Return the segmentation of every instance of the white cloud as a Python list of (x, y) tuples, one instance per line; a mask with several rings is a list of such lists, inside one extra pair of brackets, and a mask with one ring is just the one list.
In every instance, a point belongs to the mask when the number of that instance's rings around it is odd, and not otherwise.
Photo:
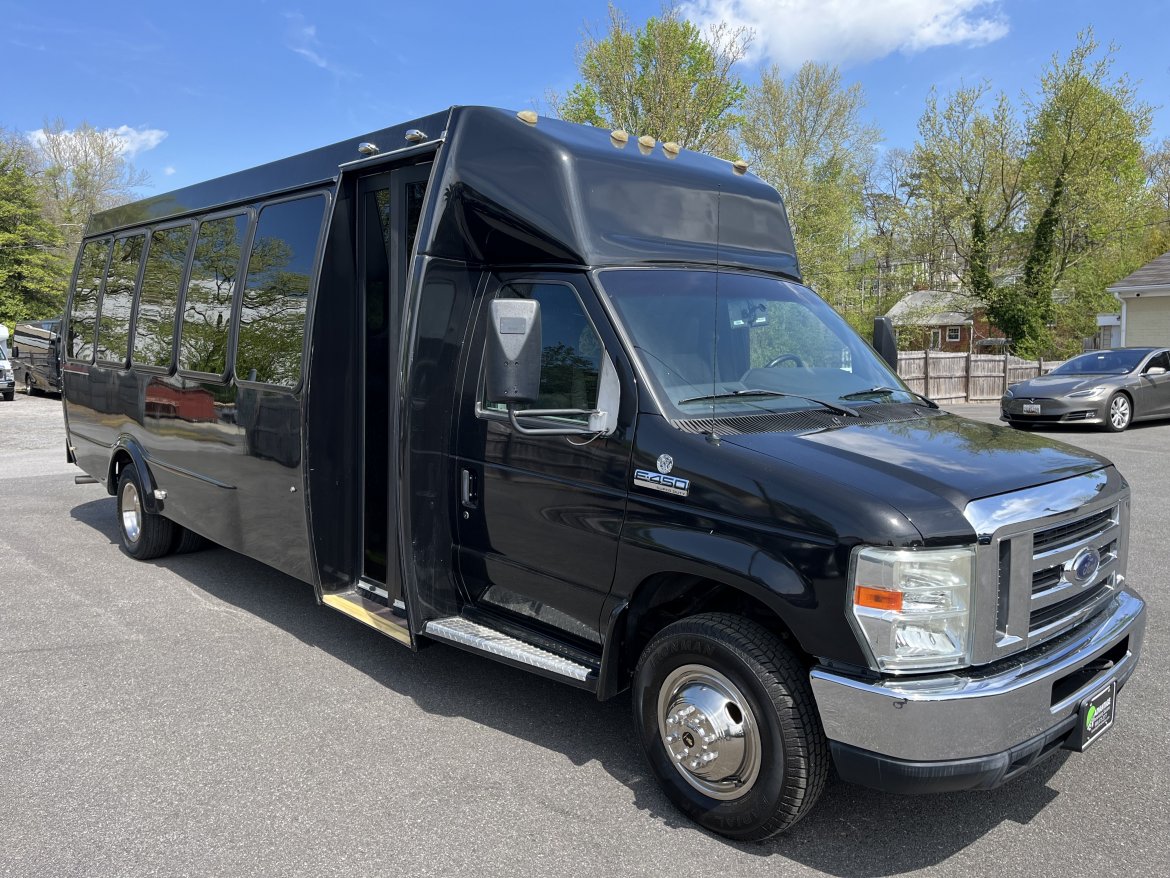
[(156, 147), (168, 136), (168, 132), (159, 129), (145, 128), (138, 129), (123, 125), (111, 131), (121, 142), (121, 153), (128, 157), (134, 157), (138, 152), (148, 151)]
[(764, 60), (790, 72), (807, 60), (845, 65), (862, 63), (897, 52), (911, 53), (935, 47), (984, 45), (1004, 37), (1009, 30), (1008, 21), (1001, 8), (1001, 0), (690, 0), (679, 7), (686, 17), (703, 27), (723, 21), (735, 27), (744, 26), (754, 31), (751, 60)]
[[(116, 141), (118, 154), (130, 159), (141, 152), (148, 151), (158, 146), (168, 135), (168, 131), (151, 128), (134, 128), (127, 125), (122, 125), (116, 128), (99, 129), (98, 134)], [(42, 128), (27, 133), (28, 140), (38, 147), (44, 147), (46, 140), (46, 134)], [(75, 133), (69, 129), (59, 132), (67, 138)]]
[(167, 165), (163, 170), (164, 175), (169, 176), (176, 174), (176, 167)]

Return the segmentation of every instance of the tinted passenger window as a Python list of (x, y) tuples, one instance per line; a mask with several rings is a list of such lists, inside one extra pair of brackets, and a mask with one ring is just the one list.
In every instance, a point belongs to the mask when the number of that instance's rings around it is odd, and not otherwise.
[(137, 364), (169, 368), (173, 355), (173, 336), (179, 296), (188, 248), (192, 237), (192, 226), (187, 225), (152, 232), (139, 300), (132, 360)]
[[(571, 409), (594, 410), (597, 400), (602, 346), (594, 328), (586, 316), (574, 289), (565, 283), (513, 283), (502, 289), (497, 297), (535, 299), (540, 303), (542, 347), (540, 397), (531, 407), (542, 409)], [(484, 407), (504, 412), (507, 406), (497, 404)], [(588, 421), (585, 416), (573, 420)]]
[(251, 250), (243, 295), (235, 369), (238, 379), (292, 387), (299, 382), (306, 310), (316, 248), (326, 200), (322, 195), (265, 207), (260, 213), (255, 239)]
[(104, 292), (102, 298), (99, 322), (97, 359), (101, 360), (124, 363), (128, 355), (129, 328), (135, 286), (145, 241), (145, 233), (117, 239), (114, 243), (112, 258), (107, 272)]
[(230, 334), (231, 312), (248, 218), (246, 213), (202, 222), (200, 226), (186, 294), (179, 351), (179, 367), (183, 370), (222, 375), (226, 372), (228, 339)]
[(82, 251), (81, 262), (74, 290), (69, 323), (68, 354), (71, 358), (88, 361), (93, 358), (97, 310), (97, 303), (101, 281), (105, 269), (110, 243), (109, 239), (87, 242)]
[(1159, 367), (1170, 370), (1170, 355), (1166, 352), (1162, 352), (1151, 358), (1146, 367), (1147, 372), (1150, 368)]

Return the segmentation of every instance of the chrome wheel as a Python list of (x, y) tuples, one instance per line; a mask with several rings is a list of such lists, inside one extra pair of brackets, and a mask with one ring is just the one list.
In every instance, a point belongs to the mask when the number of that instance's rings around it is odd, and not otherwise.
[(657, 716), (660, 736), (675, 768), (688, 784), (705, 795), (722, 800), (734, 800), (748, 793), (759, 775), (762, 749), (759, 727), (748, 702), (737, 687), (724, 675), (710, 668), (693, 664), (679, 667), (670, 673), (663, 682), (659, 691)]
[(137, 543), (141, 535), (142, 525), (142, 510), (138, 491), (133, 481), (127, 478), (122, 487), (120, 501), (120, 512), (123, 532), (128, 543)]
[(1118, 393), (1110, 402), (1109, 407), (1109, 419), (1111, 427), (1117, 431), (1124, 430), (1129, 424), (1131, 417), (1131, 406), (1128, 397)]

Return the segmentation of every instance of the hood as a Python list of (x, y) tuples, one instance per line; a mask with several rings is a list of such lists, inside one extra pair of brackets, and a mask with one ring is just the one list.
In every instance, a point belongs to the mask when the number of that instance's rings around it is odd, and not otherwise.
[(1079, 448), (1020, 431), (945, 414), (892, 423), (848, 425), (811, 433), (760, 433), (722, 437), (724, 441), (827, 476), (835, 481), (883, 498), (913, 519), (913, 510), (921, 505), (924, 493), (942, 498), (960, 511), (972, 500), (1063, 479), (1110, 465), (1107, 460)]
[(1090, 374), (1086, 375), (1047, 375), (1025, 381), (1010, 387), (1014, 398), (1047, 398), (1063, 396), (1079, 390), (1088, 390), (1103, 384), (1117, 385), (1126, 379), (1128, 375), (1106, 374)]

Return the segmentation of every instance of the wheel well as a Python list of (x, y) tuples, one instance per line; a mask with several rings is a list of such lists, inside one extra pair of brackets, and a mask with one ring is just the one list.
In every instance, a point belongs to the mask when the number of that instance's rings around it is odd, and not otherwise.
[(627, 611), (620, 651), (620, 687), (627, 685), (644, 647), (658, 631), (677, 620), (703, 612), (725, 612), (751, 619), (773, 632), (792, 647), (805, 663), (811, 665), (812, 659), (803, 652), (788, 626), (774, 610), (757, 598), (735, 587), (707, 578), (682, 574), (660, 574), (645, 580), (636, 590)]

